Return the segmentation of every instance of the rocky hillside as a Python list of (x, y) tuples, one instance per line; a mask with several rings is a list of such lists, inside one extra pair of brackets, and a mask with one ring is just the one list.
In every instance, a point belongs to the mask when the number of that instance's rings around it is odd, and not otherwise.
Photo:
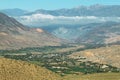
[(44, 68), (36, 66), (37, 65), (30, 64), (26, 62), (12, 60), (3, 58), (0, 58), (0, 80), (60, 80), (60, 76), (59, 76), (54, 73), (53, 73), (50, 71)]
[(59, 45), (63, 42), (60, 39), (52, 35), (45, 31), (40, 28), (28, 28), (23, 25), (14, 19), (5, 15), (6, 14), (0, 13), (0, 49), (12, 49), (24, 47), (28, 47), (41, 46), (54, 46)]

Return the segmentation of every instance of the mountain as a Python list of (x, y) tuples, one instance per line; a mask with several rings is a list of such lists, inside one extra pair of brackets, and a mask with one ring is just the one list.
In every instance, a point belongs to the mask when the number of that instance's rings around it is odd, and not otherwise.
[(80, 30), (81, 35), (75, 40), (76, 42), (81, 43), (86, 43), (89, 44), (87, 43), (98, 44), (108, 44), (120, 42), (120, 31), (119, 33), (120, 29), (120, 23), (112, 22), (107, 22), (103, 23), (96, 23), (85, 25), (79, 28)]
[(120, 23), (112, 22), (105, 22), (101, 23), (93, 23), (82, 25), (77, 25), (79, 24), (73, 25), (75, 24), (71, 25), (52, 25), (40, 27), (43, 29), (53, 34), (58, 37), (72, 41), (78, 43), (97, 44), (108, 44), (113, 43), (120, 42)]
[(0, 78), (1, 78), (0, 80), (60, 80), (60, 76), (59, 76), (56, 74), (42, 67), (31, 64), (26, 62), (13, 60), (4, 58), (0, 58)]
[(120, 17), (120, 13), (119, 15), (120, 9), (120, 5), (106, 5), (94, 4), (96, 5), (86, 6), (81, 6), (70, 9), (65, 9), (51, 10), (42, 10), (44, 9), (37, 10), (34, 12), (28, 13), (29, 15), (37, 13), (46, 14), (48, 14), (56, 16), (92, 16), (107, 17)]
[[(59, 37), (70, 41), (74, 41), (79, 37), (82, 32), (80, 32), (79, 28), (82, 26), (77, 24), (75, 25), (61, 24), (56, 25), (58, 24), (52, 24), (54, 25), (42, 26), (41, 28), (53, 34), (54, 35)], [(84, 31), (83, 30), (83, 32), (84, 32)]]
[(29, 11), (24, 10), (17, 8), (13, 8), (15, 9), (6, 9), (0, 10), (0, 12), (4, 13), (5, 14), (11, 16), (21, 16), (28, 13)]
[(13, 49), (25, 47), (29, 47), (42, 46), (53, 46), (60, 45), (62, 43), (61, 39), (58, 38), (52, 35), (45, 31), (40, 28), (30, 28), (26, 27), (17, 21), (13, 18), (9, 17), (2, 13), (0, 13), (0, 49)]

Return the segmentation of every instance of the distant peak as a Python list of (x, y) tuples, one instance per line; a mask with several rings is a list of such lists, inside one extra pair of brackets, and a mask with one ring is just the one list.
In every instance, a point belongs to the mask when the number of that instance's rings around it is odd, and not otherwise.
[(81, 8), (86, 8), (86, 6), (82, 5), (78, 6), (74, 8), (80, 9)]
[(104, 7), (106, 5), (98, 4), (93, 4), (95, 5), (91, 5), (90, 7), (94, 7), (99, 8), (100, 7)]
[(106, 5), (98, 4), (94, 4), (89, 6), (81, 5), (74, 8), (76, 8), (80, 9), (81, 8), (97, 8), (105, 6)]
[[(19, 28), (20, 29), (24, 29), (25, 30), (26, 29), (23, 25), (13, 18), (6, 15), (2, 13), (0, 13), (0, 27), (3, 28), (4, 27), (5, 29), (5, 27), (10, 29), (13, 30), (14, 29), (15, 30)], [(3, 33), (2, 32), (2, 34), (3, 34)]]

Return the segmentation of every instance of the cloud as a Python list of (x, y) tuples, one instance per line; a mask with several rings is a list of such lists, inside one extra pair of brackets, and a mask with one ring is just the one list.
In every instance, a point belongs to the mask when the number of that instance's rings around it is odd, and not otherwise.
[(31, 21), (43, 19), (55, 20), (56, 19), (96, 19), (98, 17), (92, 16), (84, 16), (86, 17), (78, 16), (73, 17), (59, 16), (48, 15), (50, 14), (47, 15), (43, 14), (33, 14), (29, 16), (22, 16), (19, 18), (26, 20)]
[(32, 26), (30, 25), (35, 26), (42, 26), (52, 24), (76, 24), (89, 23), (98, 22), (113, 21), (119, 21), (120, 23), (120, 17), (103, 17), (89, 16), (75, 16), (71, 17), (65, 16), (55, 16), (47, 14), (31, 14), (33, 15), (28, 15), (17, 17), (16, 16), (17, 20), (18, 20), (22, 23), (26, 25), (28, 25)]

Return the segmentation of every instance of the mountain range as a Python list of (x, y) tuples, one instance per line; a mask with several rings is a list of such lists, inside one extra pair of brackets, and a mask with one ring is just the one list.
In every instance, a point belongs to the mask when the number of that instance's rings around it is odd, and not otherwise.
[(86, 6), (81, 6), (70, 9), (63, 9), (51, 10), (47, 10), (39, 9), (35, 11), (29, 11), (18, 9), (10, 9), (0, 10), (0, 11), (13, 17), (20, 22), (25, 25), (31, 27), (41, 28), (46, 31), (47, 31), (52, 34), (59, 38), (65, 39), (74, 42), (81, 43), (85, 43), (106, 44), (119, 42), (120, 38), (120, 32), (119, 34), (120, 26), (120, 13), (119, 15), (120, 9), (120, 5), (106, 5), (94, 4), (96, 5)]
[(80, 6), (73, 8), (69, 9), (63, 8), (65, 9), (50, 10), (39, 9), (35, 11), (32, 12), (31, 10), (31, 12), (29, 11), (16, 8), (14, 9), (8, 9), (0, 10), (2, 12), (11, 16), (16, 16), (25, 15), (29, 15), (38, 13), (43, 14), (49, 14), (55, 16), (92, 16), (107, 17), (120, 17), (119, 11), (120, 13), (120, 5), (106, 5), (94, 4), (96, 5), (86, 6)]
[(86, 6), (81, 6), (69, 9), (64, 8), (66, 9), (49, 10), (39, 9), (34, 11), (30, 11), (14, 8), (16, 9), (6, 9), (0, 10), (0, 12), (2, 12), (17, 19), (19, 21), (25, 25), (31, 26), (34, 27), (39, 27), (47, 25), (56, 24), (84, 24), (91, 23), (102, 22), (111, 21), (120, 22), (120, 17), (119, 19), (120, 15), (119, 13), (120, 11), (120, 6), (118, 5), (106, 5), (94, 4), (96, 5)]
[(42, 9), (34, 11), (36, 12), (27, 13), (30, 15), (35, 13), (48, 14), (56, 16), (93, 16), (106, 17), (110, 17), (108, 16), (115, 17), (120, 17), (119, 10), (120, 12), (120, 5), (106, 5), (94, 4), (96, 5), (86, 6), (80, 6), (70, 9), (65, 9), (51, 10), (44, 10)]

